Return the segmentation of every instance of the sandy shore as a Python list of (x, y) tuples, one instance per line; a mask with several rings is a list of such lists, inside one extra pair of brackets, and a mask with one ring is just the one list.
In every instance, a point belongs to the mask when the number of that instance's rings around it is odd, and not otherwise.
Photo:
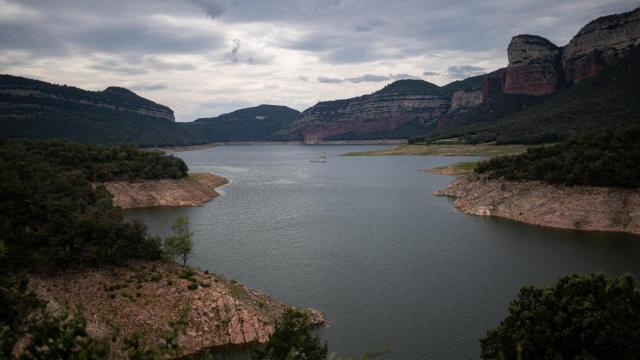
[(113, 196), (113, 204), (125, 209), (151, 207), (173, 207), (200, 206), (218, 196), (217, 188), (229, 183), (228, 179), (214, 174), (206, 173), (195, 173), (181, 179), (172, 179), (125, 181), (116, 181), (101, 183), (95, 183), (94, 186), (104, 185)]

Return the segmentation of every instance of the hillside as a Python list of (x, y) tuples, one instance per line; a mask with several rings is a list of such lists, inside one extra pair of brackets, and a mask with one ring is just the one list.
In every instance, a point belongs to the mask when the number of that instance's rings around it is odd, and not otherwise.
[[(555, 141), (590, 130), (606, 130), (640, 124), (640, 51), (640, 47), (631, 50), (629, 56), (616, 65), (605, 68), (599, 74), (583, 80), (551, 97), (539, 98), (523, 98), (529, 101), (522, 105), (522, 110), (501, 118), (497, 112), (485, 111), (490, 108), (490, 104), (484, 104), (465, 115), (461, 120), (468, 120), (462, 126), (440, 129), (426, 138), (430, 140), (442, 138), (461, 137), (470, 142), (480, 142), (495, 141), (502, 144), (513, 143), (524, 143), (531, 144)], [(510, 99), (519, 96), (510, 94)], [(506, 106), (502, 110), (510, 110)]]
[(173, 111), (169, 108), (141, 97), (127, 89), (116, 87), (110, 87), (103, 91), (88, 91), (73, 87), (8, 75), (0, 75), (0, 137), (33, 139), (40, 138), (57, 138), (88, 143), (114, 144), (121, 143), (132, 143), (143, 146), (185, 145), (203, 143), (202, 139), (187, 132), (175, 123)]
[(267, 105), (262, 105), (254, 107), (241, 109), (233, 112), (210, 118), (201, 118), (189, 123), (182, 123), (178, 125), (182, 128), (210, 142), (245, 141), (263, 141), (267, 140), (277, 132), (289, 126), (300, 116), (300, 112), (285, 106)]
[(509, 66), (486, 75), (482, 85), (483, 103), (467, 113), (442, 118), (438, 123), (437, 130), (412, 140), (418, 142), (455, 137), (460, 137), (471, 143), (494, 141), (501, 143), (538, 143), (562, 139), (572, 135), (593, 129), (607, 129), (634, 124), (638, 121), (640, 110), (638, 95), (640, 86), (638, 45), (640, 41), (640, 8), (630, 12), (602, 17), (592, 21), (586, 25), (563, 47), (559, 47), (542, 37), (533, 35), (519, 35), (513, 37), (507, 51)]
[(398, 80), (371, 94), (348, 99), (321, 102), (304, 111), (299, 119), (289, 128), (279, 133), (276, 139), (296, 139), (300, 138), (309, 143), (325, 140), (388, 139), (405, 138), (434, 129), (438, 119), (445, 115), (455, 112), (463, 112), (479, 104), (482, 100), (480, 91), (482, 84), (482, 77), (474, 77), (441, 87), (422, 80)]

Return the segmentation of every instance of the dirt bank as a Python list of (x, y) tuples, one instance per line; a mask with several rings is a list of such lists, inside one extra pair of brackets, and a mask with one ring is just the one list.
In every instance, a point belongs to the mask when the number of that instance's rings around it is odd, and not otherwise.
[(226, 178), (212, 174), (206, 173), (195, 173), (181, 179), (144, 180), (130, 181), (117, 181), (102, 183), (113, 196), (114, 204), (125, 209), (148, 207), (169, 207), (200, 206), (219, 195), (215, 189), (229, 183)]
[(453, 205), (461, 212), (474, 215), (502, 217), (531, 224), (559, 228), (598, 231), (613, 231), (640, 234), (640, 190), (581, 186), (571, 187), (552, 185), (541, 182), (513, 182), (502, 180), (490, 180), (485, 176), (473, 175), (458, 176), (446, 189), (436, 191), (435, 195), (454, 197)]
[[(107, 269), (86, 269), (49, 276), (34, 276), (30, 285), (38, 295), (47, 300), (52, 310), (69, 309), (73, 311), (78, 307), (87, 321), (87, 328), (91, 335), (105, 339), (116, 338), (114, 349), (121, 349), (122, 341), (138, 332), (145, 347), (155, 346), (160, 338), (167, 333), (169, 321), (179, 319), (182, 310), (187, 309), (187, 324), (186, 334), (178, 339), (182, 354), (191, 354), (207, 348), (226, 345), (239, 345), (266, 342), (273, 331), (275, 322), (288, 306), (262, 292), (253, 290), (221, 276), (193, 270), (193, 275), (186, 276), (185, 269), (175, 263), (141, 261), (132, 263), (127, 266)], [(307, 309), (313, 323), (317, 325), (324, 323), (324, 315), (317, 310)]]

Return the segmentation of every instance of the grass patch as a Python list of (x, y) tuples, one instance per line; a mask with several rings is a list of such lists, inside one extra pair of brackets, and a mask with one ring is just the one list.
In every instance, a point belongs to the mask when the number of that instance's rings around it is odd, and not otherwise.
[(425, 169), (424, 171), (428, 173), (438, 174), (443, 175), (463, 175), (472, 173), (476, 166), (479, 161), (472, 161), (468, 162), (460, 162), (444, 166)]

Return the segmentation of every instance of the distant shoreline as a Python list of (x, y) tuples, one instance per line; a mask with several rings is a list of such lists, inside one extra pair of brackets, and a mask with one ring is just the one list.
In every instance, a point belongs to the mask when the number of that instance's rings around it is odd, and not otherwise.
[(158, 147), (146, 148), (149, 150), (159, 150), (169, 152), (179, 152), (199, 150), (228, 145), (399, 145), (408, 144), (407, 139), (372, 139), (368, 140), (339, 140), (305, 141), (240, 141), (218, 142), (194, 145), (176, 146)]

